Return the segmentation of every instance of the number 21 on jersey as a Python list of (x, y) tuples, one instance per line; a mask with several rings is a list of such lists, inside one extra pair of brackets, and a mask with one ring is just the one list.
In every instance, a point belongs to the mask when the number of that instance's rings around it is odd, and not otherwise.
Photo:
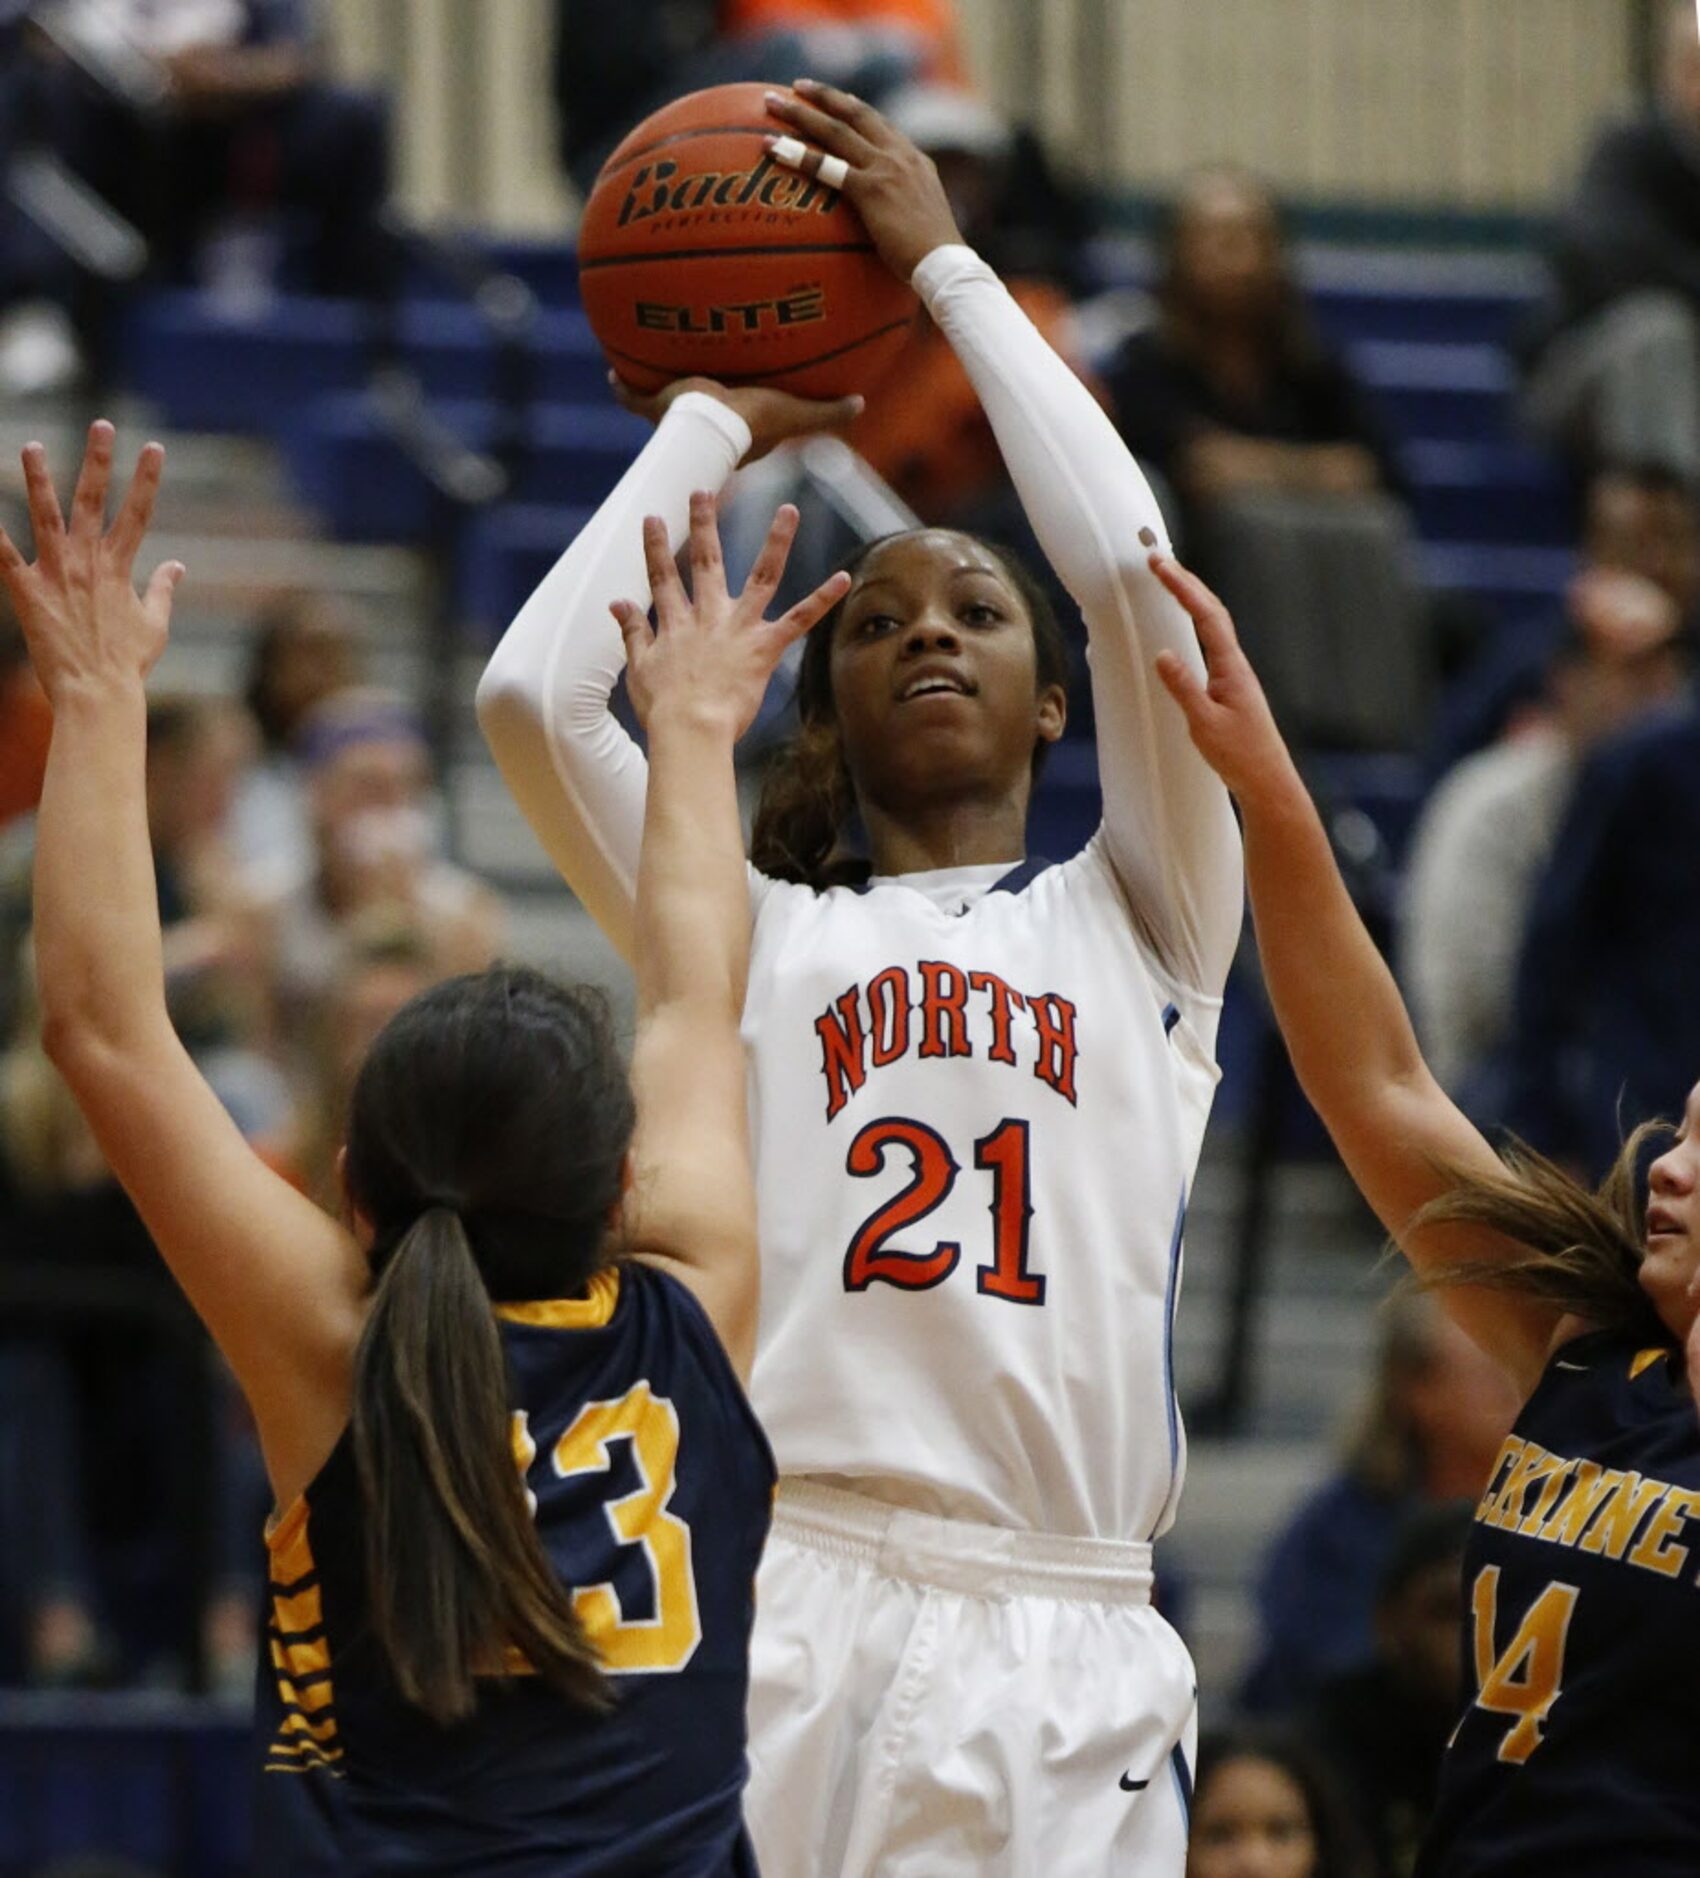
[(1500, 1761), (1522, 1765), (1542, 1742), (1544, 1722), (1562, 1691), (1565, 1650), (1579, 1592), (1574, 1585), (1551, 1581), (1529, 1608), (1503, 1652), (1495, 1656), (1500, 1568), (1490, 1564), (1479, 1572), (1472, 1590), (1473, 1647), (1478, 1690), (1475, 1707), (1514, 1719), (1497, 1751)]
[[(845, 1166), (853, 1177), (880, 1175), (891, 1155), (908, 1152), (914, 1170), (907, 1186), (866, 1218), (854, 1235), (844, 1260), (844, 1286), (858, 1292), (879, 1281), (910, 1290), (929, 1289), (948, 1278), (961, 1260), (959, 1244), (939, 1241), (927, 1253), (902, 1250), (887, 1241), (935, 1211), (952, 1191), (962, 1170), (946, 1141), (925, 1123), (902, 1117), (886, 1117), (863, 1126), (850, 1145)], [(1045, 1300), (1046, 1278), (1028, 1267), (1031, 1212), (1028, 1121), (1008, 1118), (974, 1144), (974, 1167), (992, 1175), (991, 1258), (977, 1268), (978, 1292), (1015, 1303), (1038, 1306)]]

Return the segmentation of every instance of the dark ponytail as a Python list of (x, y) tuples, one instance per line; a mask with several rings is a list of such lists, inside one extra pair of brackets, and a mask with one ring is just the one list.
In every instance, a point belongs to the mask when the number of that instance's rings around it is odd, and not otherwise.
[(519, 969), (499, 968), (439, 984), (411, 1001), (378, 1036), (358, 1076), (350, 1106), (346, 1175), (351, 1200), (372, 1226), (375, 1290), (355, 1361), (352, 1437), (365, 1512), (368, 1592), (376, 1634), (401, 1696), (442, 1724), (464, 1719), (475, 1707), (477, 1678), (502, 1674), (511, 1650), (571, 1701), (596, 1707), (610, 1700), (597, 1656), (535, 1527), (513, 1445), (509, 1371), (492, 1303), (576, 1296), (609, 1260), (607, 1221), (618, 1196), (633, 1124), (632, 1098), (604, 1001)]
[(356, 1356), (352, 1429), (366, 1513), (368, 1586), (375, 1630), (401, 1695), (442, 1724), (464, 1719), (475, 1706), (475, 1677), (500, 1672), (508, 1646), (518, 1648), (532, 1669), (577, 1703), (602, 1706), (609, 1697), (595, 1652), (542, 1547), (513, 1453), (506, 1361), (490, 1302), (461, 1219), (446, 1207), (434, 1206), (409, 1228), (384, 1265)]
[[(800, 728), (771, 760), (764, 774), (752, 830), (751, 861), (767, 877), (823, 889), (863, 883), (872, 872), (868, 861), (849, 848), (856, 810), (855, 794), (841, 740), (831, 682), (831, 645), (848, 593), (810, 629), (804, 644), (794, 693)], [(966, 536), (993, 556), (1027, 608), (1035, 643), (1036, 687), (1069, 686), (1071, 666), (1068, 644), (1048, 594), (1015, 554), (997, 543)], [(874, 552), (903, 534), (886, 535), (860, 545), (839, 567), (855, 579)], [(1051, 746), (1039, 739), (1034, 746), (1033, 774), (1036, 779)]]

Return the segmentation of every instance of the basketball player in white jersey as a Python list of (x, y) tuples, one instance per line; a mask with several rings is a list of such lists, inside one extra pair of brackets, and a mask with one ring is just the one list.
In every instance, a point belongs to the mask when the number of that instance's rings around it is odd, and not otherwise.
[[(751, 1824), (765, 1869), (781, 1878), (1065, 1878), (1183, 1870), (1195, 1688), (1185, 1646), (1150, 1606), (1150, 1544), (1171, 1522), (1185, 1464), (1170, 1358), (1186, 1203), (1215, 1082), (1214, 1032), (1243, 910), (1239, 837), (1229, 803), (1152, 675), (1161, 650), (1203, 669), (1191, 624), (1148, 569), (1147, 548), (1167, 541), (1151, 491), (1096, 403), (960, 238), (931, 164), (863, 103), (805, 84), (776, 155), (841, 183), (888, 264), (913, 283), (973, 379), (1037, 535), (1088, 626), (1104, 799), (1104, 824), (1074, 860), (1048, 868), (1026, 853), (1025, 818), (1036, 758), (1063, 730), (1064, 694), (1041, 599), (1003, 552), (946, 530), (893, 537), (858, 556), (848, 597), (810, 634), (800, 688), (801, 734), (759, 817), (751, 887), (756, 926), (746, 1011), (765, 1294), (752, 1391), (783, 1473), (753, 1643)], [(666, 398), (657, 435), (511, 626), (480, 687), (480, 718), (510, 786), (552, 858), (616, 944), (629, 947), (645, 761), (606, 709), (623, 650), (607, 608), (644, 591), (643, 518), (661, 516), (674, 543), (744, 456), (823, 413), (768, 392), (711, 390)]]

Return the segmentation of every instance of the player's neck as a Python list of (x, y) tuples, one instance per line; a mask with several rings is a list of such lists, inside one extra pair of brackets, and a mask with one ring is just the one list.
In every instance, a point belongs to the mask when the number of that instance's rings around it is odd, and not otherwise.
[(1014, 867), (1026, 858), (1026, 803), (966, 800), (944, 803), (920, 809), (907, 807), (900, 821), (877, 807), (864, 805), (863, 816), (874, 875), (883, 877), (1002, 862)]

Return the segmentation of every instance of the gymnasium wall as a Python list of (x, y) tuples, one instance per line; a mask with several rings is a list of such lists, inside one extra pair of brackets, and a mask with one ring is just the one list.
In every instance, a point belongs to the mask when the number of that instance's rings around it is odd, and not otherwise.
[[(1648, 0), (961, 0), (976, 68), (994, 98), (1040, 125), (1060, 157), (1116, 194), (1152, 193), (1195, 162), (1231, 155), (1269, 174), (1292, 196), (1309, 201), (1481, 210), (1538, 210), (1573, 171), (1590, 126), (1632, 95), (1635, 31)], [(479, 221), (520, 232), (564, 227), (571, 210), (555, 174), (546, 76), (553, 0), (325, 0), (339, 63), (352, 76), (396, 75), (400, 88), (398, 175), (405, 205), (426, 218)]]

